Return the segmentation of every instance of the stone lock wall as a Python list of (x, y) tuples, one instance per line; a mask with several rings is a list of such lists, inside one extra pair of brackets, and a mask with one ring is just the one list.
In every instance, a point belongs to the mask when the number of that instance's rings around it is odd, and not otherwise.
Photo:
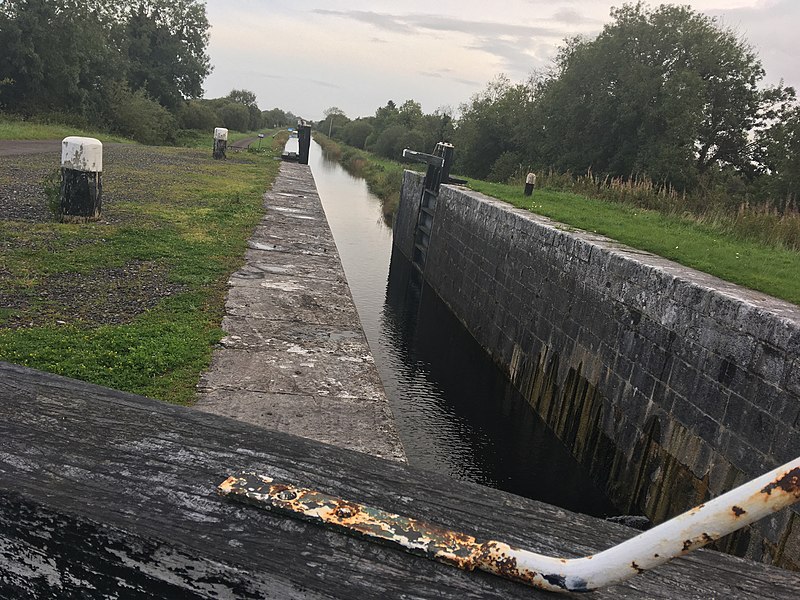
[[(657, 523), (662, 521), (800, 455), (800, 308), (586, 232), (575, 230), (463, 188), (443, 185), (439, 194), (424, 278), (570, 449), (625, 513), (641, 512)], [(719, 548), (789, 568), (800, 569), (800, 517), (797, 506), (719, 541)], [(406, 171), (395, 233), (396, 247), (409, 258), (421, 188), (421, 175)]]

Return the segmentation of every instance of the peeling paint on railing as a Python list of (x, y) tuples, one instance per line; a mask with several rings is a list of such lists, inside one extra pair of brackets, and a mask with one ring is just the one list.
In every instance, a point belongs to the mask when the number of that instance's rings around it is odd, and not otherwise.
[(481, 541), (470, 535), (451, 531), (430, 523), (339, 498), (319, 491), (276, 482), (268, 476), (248, 473), (230, 477), (219, 486), (219, 493), (229, 498), (298, 518), (328, 525), (352, 534), (402, 548), (412, 553), (467, 570), (480, 569), (539, 588), (554, 591), (586, 592), (622, 581), (700, 547), (800, 500), (800, 456), (793, 461), (665, 523), (595, 555), (574, 559), (547, 557), (494, 540)]

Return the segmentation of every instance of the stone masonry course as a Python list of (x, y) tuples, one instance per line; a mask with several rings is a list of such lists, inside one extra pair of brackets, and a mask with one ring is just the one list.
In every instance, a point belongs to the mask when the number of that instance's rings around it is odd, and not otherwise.
[[(543, 418), (625, 512), (641, 512), (658, 523), (800, 455), (800, 308), (594, 234), (579, 231), (460, 187), (442, 186), (438, 197), (424, 277)], [(756, 524), (718, 544), (724, 549), (794, 569), (800, 568), (800, 516), (796, 507)], [(422, 177), (407, 171), (395, 231), (395, 245), (410, 258)]]

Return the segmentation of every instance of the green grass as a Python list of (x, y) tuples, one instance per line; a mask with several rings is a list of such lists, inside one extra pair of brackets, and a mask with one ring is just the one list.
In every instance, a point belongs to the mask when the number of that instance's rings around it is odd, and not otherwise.
[[(17, 117), (0, 114), (0, 140), (59, 140), (72, 135), (91, 137), (97, 138), (103, 142), (136, 143), (130, 139), (100, 131), (57, 123), (43, 123), (32, 121), (24, 121)], [(202, 148), (211, 147), (213, 143), (213, 131), (185, 130), (179, 130), (177, 134), (176, 146), (194, 148)], [(260, 133), (264, 133), (266, 137), (262, 144), (262, 148), (269, 147), (270, 140), (273, 134), (280, 130), (266, 130), (246, 132), (229, 131), (229, 143), (256, 136)]]
[(104, 132), (61, 124), (49, 124), (26, 121), (0, 114), (0, 140), (57, 140), (73, 135), (96, 138), (103, 142), (136, 143), (126, 138)]
[[(178, 132), (176, 145), (184, 147), (195, 148), (209, 148), (213, 146), (213, 131), (187, 130), (182, 130)], [(229, 135), (228, 140), (229, 144), (242, 139), (257, 137), (259, 133), (263, 133), (265, 137), (262, 141), (261, 146), (262, 150), (269, 149), (273, 135), (280, 131), (280, 129), (264, 129), (264, 130), (245, 132), (229, 131)], [(257, 141), (252, 146), (257, 147)]]
[[(172, 402), (190, 403), (201, 371), (208, 367), (214, 343), (224, 334), (220, 328), (228, 276), (241, 265), (249, 236), (263, 213), (262, 196), (278, 172), (279, 143), (264, 153), (238, 153), (227, 161), (214, 161), (206, 150), (133, 146), (119, 147), (122, 159), (107, 162), (104, 172), (104, 194), (114, 200), (104, 205), (103, 222), (80, 225), (0, 221), (0, 243), (3, 247), (0, 292), (7, 307), (0, 311), (0, 359)], [(142, 287), (153, 281), (171, 293), (145, 310), (132, 310), (116, 324), (91, 319), (96, 311), (114, 311), (113, 295), (132, 306), (131, 299), (153, 297)], [(74, 293), (54, 292), (47, 282), (68, 280)], [(26, 165), (35, 168), (38, 155), (25, 156)], [(126, 269), (124, 276), (108, 277), (116, 269)]]
[(632, 247), (654, 253), (688, 266), (755, 290), (760, 291), (796, 304), (800, 304), (800, 253), (773, 247), (746, 240), (712, 225), (699, 224), (689, 219), (664, 215), (654, 211), (637, 208), (627, 205), (592, 199), (569, 193), (537, 189), (533, 197), (525, 197), (521, 187), (470, 180), (469, 188), (555, 220), (569, 226), (607, 236)]
[(128, 324), (87, 328), (78, 325), (37, 327), (13, 331), (0, 331), (0, 356), (4, 360), (130, 392), (185, 405), (191, 401), (199, 375), (210, 364), (210, 348), (222, 337), (222, 332), (208, 317), (202, 292), (183, 294)]

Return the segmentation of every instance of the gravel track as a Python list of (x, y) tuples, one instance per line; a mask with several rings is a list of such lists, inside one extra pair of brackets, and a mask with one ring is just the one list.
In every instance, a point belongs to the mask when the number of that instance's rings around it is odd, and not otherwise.
[[(153, 307), (163, 298), (180, 292), (184, 288), (169, 281), (167, 268), (156, 263), (135, 260), (115, 268), (99, 268), (86, 273), (71, 272), (44, 274), (34, 272), (26, 276), (11, 270), (3, 257), (3, 252), (29, 249), (40, 252), (51, 248), (53, 235), (47, 228), (39, 230), (37, 224), (53, 223), (54, 219), (48, 208), (43, 186), (44, 179), (57, 173), (60, 166), (60, 142), (4, 142), (0, 143), (0, 312), (0, 327), (13, 329), (52, 325), (76, 324), (82, 326), (118, 325), (132, 321), (136, 316)], [(130, 211), (114, 211), (116, 202), (134, 202), (146, 195), (151, 202), (166, 181), (204, 170), (203, 161), (198, 161), (197, 150), (175, 149), (165, 152), (144, 146), (116, 144), (104, 145), (103, 201), (103, 221), (90, 226), (124, 225), (139, 218)], [(16, 235), (14, 222), (20, 223), (18, 229), (25, 234)], [(74, 244), (86, 244), (86, 240), (76, 240)], [(63, 239), (57, 251), (64, 251)]]

